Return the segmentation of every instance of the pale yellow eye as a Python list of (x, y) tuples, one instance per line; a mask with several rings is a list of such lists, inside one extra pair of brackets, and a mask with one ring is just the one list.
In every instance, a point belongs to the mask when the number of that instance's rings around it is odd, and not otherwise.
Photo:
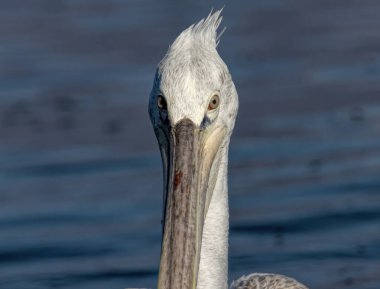
[(159, 95), (157, 98), (157, 105), (159, 108), (160, 109), (166, 111), (167, 109), (167, 103), (165, 99), (162, 95)]
[(208, 107), (209, 112), (210, 110), (214, 110), (219, 106), (220, 100), (218, 95), (216, 93), (215, 96), (214, 94), (210, 100)]

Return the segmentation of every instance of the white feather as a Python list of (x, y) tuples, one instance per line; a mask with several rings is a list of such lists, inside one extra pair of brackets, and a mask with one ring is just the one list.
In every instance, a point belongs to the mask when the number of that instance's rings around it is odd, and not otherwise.
[[(215, 122), (215, 126), (220, 125), (227, 128), (228, 133), (222, 147), (217, 154), (210, 176), (215, 185), (210, 204), (205, 220), (202, 238), (201, 255), (198, 276), (197, 289), (227, 289), (228, 261), (228, 230), (229, 224), (227, 182), (228, 149), (230, 137), (233, 129), (238, 108), (238, 96), (233, 82), (227, 67), (219, 55), (216, 49), (221, 34), (216, 33), (222, 19), (221, 10), (217, 10), (201, 21), (192, 25), (181, 33), (169, 48), (167, 53), (158, 66), (152, 91), (150, 96), (149, 109), (151, 119), (154, 127), (158, 127), (162, 120), (156, 104), (158, 95), (162, 95), (166, 98), (169, 123), (174, 127), (176, 123), (185, 118), (189, 119), (195, 124), (200, 126), (204, 120), (205, 115)], [(216, 112), (208, 112), (207, 109), (210, 98), (216, 91), (220, 96), (220, 104)], [(253, 280), (260, 275), (243, 276), (239, 281)], [(238, 283), (234, 282), (231, 288), (264, 288), (260, 287), (238, 287)], [(281, 287), (265, 287), (266, 289), (276, 289)], [(305, 287), (286, 287), (291, 288), (307, 288)]]

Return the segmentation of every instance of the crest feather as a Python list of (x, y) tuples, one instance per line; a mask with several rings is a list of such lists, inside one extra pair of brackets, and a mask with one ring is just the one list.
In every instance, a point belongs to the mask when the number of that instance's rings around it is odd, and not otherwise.
[(199, 45), (215, 49), (219, 42), (221, 36), (225, 30), (225, 27), (218, 35), (217, 31), (218, 27), (219, 27), (223, 17), (221, 15), (223, 8), (214, 12), (212, 10), (207, 17), (192, 25), (181, 33), (170, 47), (171, 49), (182, 48), (187, 47), (191, 45)]

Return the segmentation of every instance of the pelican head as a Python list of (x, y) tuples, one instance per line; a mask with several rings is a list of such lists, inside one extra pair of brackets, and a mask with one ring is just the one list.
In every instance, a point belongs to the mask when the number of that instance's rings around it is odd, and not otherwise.
[(196, 289), (202, 245), (203, 227), (214, 190), (222, 155), (227, 153), (230, 136), (234, 126), (238, 105), (238, 97), (228, 69), (216, 50), (219, 39), (217, 29), (221, 21), (221, 11), (217, 11), (198, 23), (191, 26), (182, 32), (170, 47), (167, 53), (158, 66), (149, 103), (150, 118), (158, 140), (164, 169), (164, 191), (163, 232), (158, 289)]

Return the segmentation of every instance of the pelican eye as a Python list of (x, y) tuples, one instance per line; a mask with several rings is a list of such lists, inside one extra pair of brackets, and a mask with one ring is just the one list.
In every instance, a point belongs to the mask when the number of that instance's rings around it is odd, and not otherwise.
[(218, 108), (220, 101), (219, 96), (216, 94), (214, 94), (211, 98), (209, 103), (208, 108), (209, 111), (214, 110), (217, 108)]
[(162, 95), (159, 95), (157, 98), (157, 106), (158, 106), (160, 110), (166, 111), (167, 109), (167, 103), (165, 99)]

